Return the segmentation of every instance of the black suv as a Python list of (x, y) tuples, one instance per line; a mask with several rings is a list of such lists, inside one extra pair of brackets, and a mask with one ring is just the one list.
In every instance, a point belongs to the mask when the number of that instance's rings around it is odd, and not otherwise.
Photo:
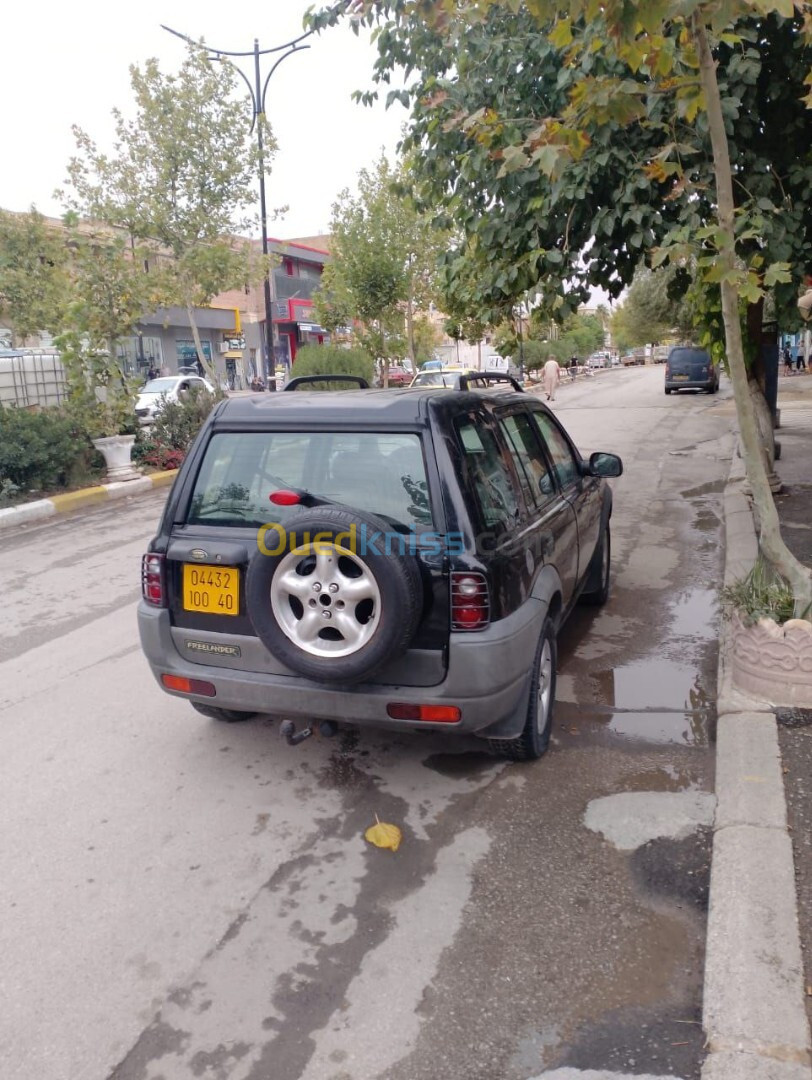
[(267, 712), (296, 720), (379, 725), (402, 729), (473, 733), (488, 740), (495, 751), (518, 760), (540, 757), (549, 742), (556, 677), (556, 632), (578, 598), (601, 605), (609, 591), (611, 491), (603, 478), (622, 474), (620, 458), (598, 452), (585, 462), (550, 410), (517, 386), (426, 390), (321, 390), (315, 377), (289, 383), (290, 392), (223, 400), (211, 413), (175, 479), (159, 530), (143, 560), (139, 627), (143, 650), (160, 685), (210, 717), (231, 722)]
[(666, 362), (665, 375), (665, 394), (670, 395), (672, 391), (686, 389), (703, 390), (709, 393), (717, 393), (720, 381), (719, 368), (713, 361), (707, 350), (689, 346), (678, 346), (671, 349)]

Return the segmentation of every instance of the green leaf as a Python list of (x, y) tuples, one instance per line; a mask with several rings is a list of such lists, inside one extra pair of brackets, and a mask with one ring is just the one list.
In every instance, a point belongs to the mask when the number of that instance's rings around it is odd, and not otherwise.
[(553, 28), (548, 35), (548, 39), (553, 46), (558, 49), (563, 49), (569, 46), (573, 40), (571, 21), (569, 17), (564, 17), (557, 20)]
[(766, 288), (771, 288), (780, 283), (788, 283), (792, 281), (792, 277), (789, 265), (785, 263), (773, 263), (767, 269), (764, 274), (763, 283)]

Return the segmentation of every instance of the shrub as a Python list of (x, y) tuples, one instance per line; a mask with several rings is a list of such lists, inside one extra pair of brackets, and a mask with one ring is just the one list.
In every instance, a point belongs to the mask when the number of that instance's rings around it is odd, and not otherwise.
[(75, 417), (66, 410), (53, 408), (36, 411), (0, 405), (0, 490), (5, 501), (31, 491), (39, 491), (69, 486), (91, 471), (94, 452), (86, 433), (78, 426)]
[[(794, 612), (794, 601), (792, 592), (787, 583), (770, 568), (763, 560), (759, 559), (747, 576), (724, 588), (721, 595), (724, 603), (736, 609), (747, 624), (753, 624), (761, 618), (771, 618), (780, 624), (792, 619)], [(808, 610), (801, 617), (808, 618)]]
[[(363, 377), (371, 386), (374, 378), (374, 363), (367, 352), (359, 348), (348, 348), (332, 345), (307, 345), (298, 350), (292, 373), (292, 377), (321, 374), (349, 374)], [(330, 383), (327, 388), (332, 388)]]
[(213, 395), (203, 390), (192, 390), (184, 402), (166, 402), (150, 428), (139, 430), (133, 454), (135, 460), (160, 469), (174, 469), (180, 466), (191, 444), (214, 406), (224, 395), (220, 392)]

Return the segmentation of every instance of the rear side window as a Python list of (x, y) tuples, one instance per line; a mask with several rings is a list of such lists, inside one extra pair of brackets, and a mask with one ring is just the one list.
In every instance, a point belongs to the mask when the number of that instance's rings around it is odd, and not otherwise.
[(580, 477), (578, 462), (566, 437), (553, 419), (546, 413), (539, 412), (532, 415), (537, 425), (552, 461), (554, 470), (560, 485), (564, 488), (573, 483)]
[(282, 488), (297, 488), (355, 509), (377, 514), (389, 523), (407, 528), (432, 527), (432, 517), (422, 447), (418, 436), (410, 433), (306, 432), (216, 433), (209, 441), (192, 496), (187, 523), (251, 527), (270, 522), (283, 523), (294, 510), (270, 504), (269, 495)]
[(520, 514), (518, 498), (510, 472), (494, 434), (488, 426), (466, 417), (455, 422), (463, 454), (463, 458), (469, 481), (468, 487), (475, 492), (482, 522), (486, 527), (506, 529), (516, 521)]
[(503, 418), (502, 426), (516, 463), (516, 467), (527, 505), (531, 509), (540, 507), (549, 500), (555, 489), (555, 484), (536, 433), (527, 414), (520, 413)]

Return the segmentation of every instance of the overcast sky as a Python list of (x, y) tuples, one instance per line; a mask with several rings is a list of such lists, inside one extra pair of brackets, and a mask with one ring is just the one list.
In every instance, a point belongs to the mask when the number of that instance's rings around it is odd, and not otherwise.
[[(74, 149), (71, 127), (76, 122), (105, 147), (112, 138), (111, 106), (118, 105), (127, 113), (131, 102), (128, 66), (156, 56), (166, 71), (178, 67), (184, 55), (184, 44), (161, 29), (163, 23), (224, 50), (251, 50), (256, 36), (262, 48), (280, 44), (301, 32), (302, 16), (312, 0), (267, 0), (263, 3), (236, 3), (225, 0), (137, 0), (124, 4), (106, 0), (41, 0), (3, 4), (0, 124), (0, 207), (25, 211), (32, 203), (48, 215), (62, 212), (52, 192), (65, 178), (65, 166)], [(352, 186), (359, 169), (372, 163), (382, 148), (393, 154), (406, 113), (402, 106), (366, 108), (351, 101), (352, 90), (369, 88), (374, 51), (367, 39), (358, 40), (346, 26), (316, 36), (310, 50), (286, 59), (273, 77), (267, 101), (268, 115), (280, 145), (268, 186), (268, 207), (290, 206), (284, 220), (269, 224), (269, 234), (288, 238), (326, 232), (332, 203), (341, 188)], [(252, 75), (253, 58), (247, 58), (247, 72)]]

